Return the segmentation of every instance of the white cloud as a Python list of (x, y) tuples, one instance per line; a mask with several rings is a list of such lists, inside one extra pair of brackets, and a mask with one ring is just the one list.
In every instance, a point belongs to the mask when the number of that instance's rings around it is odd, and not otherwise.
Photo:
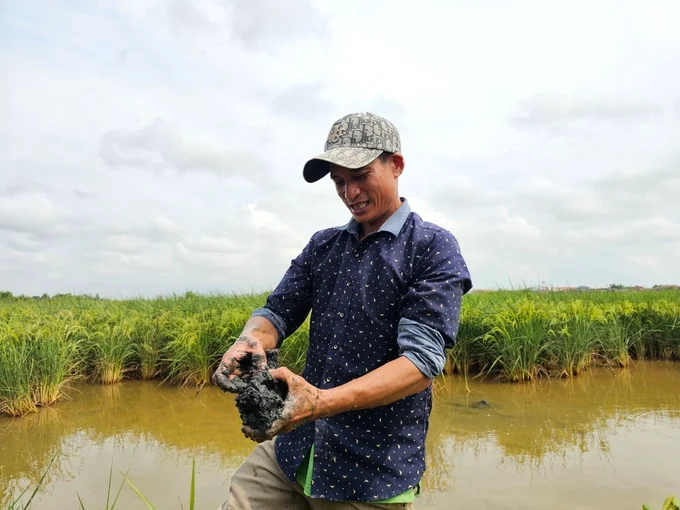
[(416, 197), (411, 197), (409, 200), (409, 204), (414, 211), (426, 221), (434, 223), (447, 229), (454, 234), (464, 229), (474, 227), (468, 222), (463, 222), (457, 221), (452, 217), (445, 214), (435, 209), (427, 202)]
[(210, 254), (216, 254), (219, 256), (222, 254), (229, 254), (234, 255), (238, 254), (242, 251), (242, 247), (236, 240), (224, 237), (212, 236), (203, 236), (196, 240), (190, 239), (186, 242), (181, 243), (179, 247), (183, 253), (192, 252)]
[(77, 188), (73, 190), (74, 195), (79, 198), (84, 199), (89, 199), (94, 198), (98, 195), (96, 193), (78, 188)]
[(22, 192), (7, 196), (0, 197), (0, 228), (16, 232), (31, 233), (46, 233), (52, 230), (58, 225), (60, 214), (52, 201), (42, 192)]
[(630, 255), (626, 256), (626, 260), (634, 265), (639, 266), (646, 268), (658, 269), (662, 261), (656, 256), (652, 254), (647, 254), (645, 255)]
[(651, 120), (663, 113), (663, 109), (657, 105), (650, 103), (628, 99), (608, 98), (574, 97), (563, 94), (540, 94), (518, 101), (517, 111), (510, 116), (510, 122), (520, 127), (558, 129), (562, 127), (568, 129), (576, 124), (585, 123), (613, 122), (615, 123), (645, 121)]
[[(401, 132), (407, 166), (399, 188), (422, 217), (450, 229), (459, 240), (477, 288), (539, 283), (602, 285), (621, 283), (652, 285), (680, 281), (680, 211), (679, 96), (680, 36), (673, 23), (680, 11), (677, 3), (585, 2), (558, 5), (535, 1), (513, 4), (420, 3), (348, 0), (340, 4), (310, 1), (124, 0), (113, 6), (82, 9), (70, 4), (18, 2), (6, 8), (7, 35), (0, 43), (3, 71), (0, 134), (0, 282), (12, 292), (34, 294), (80, 291), (117, 296), (191, 290), (237, 291), (272, 288), (315, 230), (345, 223), (349, 215), (327, 180), (311, 185), (301, 180), (303, 162), (321, 151), (332, 121), (351, 111), (375, 111), (395, 121)], [(398, 37), (384, 36), (395, 27), (407, 27)]]
[(503, 221), (504, 222), (496, 226), (496, 230), (501, 233), (515, 237), (534, 238), (540, 237), (541, 233), (540, 229), (536, 226), (532, 224), (525, 218), (521, 216), (511, 216), (505, 208), (501, 208), (500, 215)]
[(182, 232), (182, 228), (174, 222), (163, 215), (159, 215), (149, 221), (148, 230), (150, 237), (155, 239), (168, 240), (175, 239), (181, 236)]
[(101, 139), (100, 157), (112, 168), (141, 168), (157, 172), (161, 172), (168, 168), (181, 172), (205, 171), (227, 176), (235, 175), (246, 176), (250, 179), (262, 179), (264, 163), (255, 154), (238, 149), (224, 149), (216, 140), (210, 139), (202, 140), (198, 139), (188, 140), (176, 130), (161, 121), (157, 121), (134, 132), (127, 130), (116, 130), (105, 133)]
[(139, 253), (128, 253), (119, 250), (113, 251), (105, 250), (101, 250), (90, 252), (85, 255), (85, 259), (92, 263), (93, 272), (97, 274), (110, 275), (127, 275), (136, 276), (142, 273), (151, 271), (157, 274), (162, 275), (171, 269), (172, 261), (172, 256), (168, 249), (154, 249)]
[(324, 34), (327, 21), (315, 8), (310, 0), (289, 0), (284, 3), (274, 0), (251, 0), (247, 2), (234, 1), (230, 3), (230, 9), (227, 18), (229, 28), (235, 36), (239, 40), (247, 46), (263, 49), (273, 50), (278, 42), (294, 39), (304, 39), (313, 38)]
[(7, 245), (13, 252), (35, 252), (37, 253), (41, 251), (45, 248), (45, 243), (37, 240), (32, 233), (18, 232), (12, 232), (7, 237)]

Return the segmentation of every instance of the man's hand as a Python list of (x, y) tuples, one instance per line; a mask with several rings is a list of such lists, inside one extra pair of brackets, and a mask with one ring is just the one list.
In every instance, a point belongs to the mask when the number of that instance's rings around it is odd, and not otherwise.
[(266, 352), (276, 347), (278, 339), (278, 334), (273, 324), (263, 317), (254, 316), (247, 321), (239, 338), (223, 356), (220, 364), (212, 378), (213, 382), (224, 391), (239, 393), (245, 386), (241, 379), (263, 370), (267, 368)]
[(267, 366), (267, 361), (264, 347), (261, 341), (257, 338), (247, 333), (243, 333), (237, 340), (226, 352), (223, 356), (220, 364), (212, 377), (214, 383), (223, 390), (234, 393), (240, 392), (244, 385), (243, 381), (258, 372), (266, 370)]
[(263, 433), (244, 426), (241, 431), (249, 438), (257, 442), (268, 440), (278, 434), (289, 432), (295, 428), (312, 421), (326, 418), (345, 412), (387, 405), (405, 397), (425, 390), (431, 383), (410, 360), (404, 357), (400, 357), (364, 375), (340, 386), (329, 389), (319, 389), (283, 367), (270, 372), (275, 379), (286, 381), (289, 394), (284, 402), (284, 408), (281, 418), (275, 421), (270, 429)]
[(281, 417), (274, 422), (269, 430), (265, 432), (252, 430), (248, 425), (241, 428), (245, 436), (259, 443), (270, 439), (279, 434), (287, 433), (300, 426), (322, 417), (321, 411), (324, 400), (325, 392), (307, 382), (304, 378), (295, 374), (285, 367), (281, 367), (270, 371), (272, 378), (283, 381), (287, 384), (288, 390)]

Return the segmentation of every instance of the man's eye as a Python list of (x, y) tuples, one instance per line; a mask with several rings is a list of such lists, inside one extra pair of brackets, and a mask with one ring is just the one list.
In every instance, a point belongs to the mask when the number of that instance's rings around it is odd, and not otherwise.
[(355, 176), (354, 180), (362, 180), (366, 178), (367, 177), (367, 173), (363, 173), (365, 174), (362, 174)]

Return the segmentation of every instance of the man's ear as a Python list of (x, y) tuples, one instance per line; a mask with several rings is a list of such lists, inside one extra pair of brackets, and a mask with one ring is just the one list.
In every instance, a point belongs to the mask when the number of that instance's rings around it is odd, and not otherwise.
[(394, 153), (391, 158), (393, 166), (393, 172), (395, 177), (399, 177), (403, 173), (405, 166), (405, 162), (403, 156), (399, 153)]

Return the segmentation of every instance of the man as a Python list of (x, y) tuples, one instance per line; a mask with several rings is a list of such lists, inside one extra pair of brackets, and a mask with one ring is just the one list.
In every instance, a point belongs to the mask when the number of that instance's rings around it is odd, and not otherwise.
[(328, 135), (324, 153), (307, 162), (302, 172), (306, 182), (315, 182), (330, 174), (338, 195), (351, 212), (352, 219), (344, 227), (323, 229), (313, 235), (261, 309), (255, 310), (236, 343), (225, 353), (214, 379), (221, 388), (234, 392), (233, 379), (239, 375), (238, 360), (277, 347), (301, 325), (311, 310), (309, 342), (305, 367), (300, 377), (283, 366), (272, 371), (272, 376), (287, 383), (289, 391), (282, 416), (265, 435), (243, 427), (246, 436), (260, 443), (232, 478), (230, 493), (222, 509), (411, 508), (425, 469), (425, 442), (432, 399), (431, 382), (445, 365), (445, 348), (453, 345), (457, 334), (462, 296), (471, 289), (470, 275), (453, 234), (421, 219), (398, 193), (398, 179), (405, 168), (399, 133), (391, 122), (374, 114), (349, 114), (334, 123)]

